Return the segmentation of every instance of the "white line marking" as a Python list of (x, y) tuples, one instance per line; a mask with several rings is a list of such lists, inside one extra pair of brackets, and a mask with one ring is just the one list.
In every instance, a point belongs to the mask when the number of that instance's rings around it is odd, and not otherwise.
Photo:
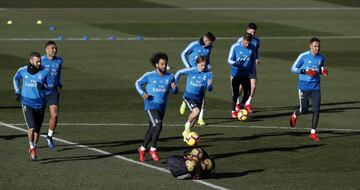
[[(101, 154), (108, 155), (113, 155), (113, 157), (129, 162), (139, 165), (141, 165), (150, 168), (166, 173), (170, 173), (167, 169), (140, 162), (130, 159), (120, 155), (114, 155), (113, 154), (109, 152), (101, 150), (101, 149), (94, 148), (84, 145), (70, 141), (55, 137), (53, 137), (53, 140), (61, 142), (67, 144), (82, 148), (96, 152)], [(193, 180), (193, 182), (199, 183), (212, 188), (214, 189), (223, 190), (230, 190), (228, 189), (205, 181), (199, 180)], [(27, 130), (22, 128), (20, 128), (10, 124), (4, 123), (0, 121), (0, 125), (13, 129), (27, 133)], [(41, 135), (41, 137), (46, 138), (46, 135)]]
[(155, 11), (211, 11), (265, 11), (356, 11), (360, 10), (360, 8), (354, 7), (189, 7), (179, 8), (176, 7), (172, 8), (0, 8), (0, 11)]
[[(263, 129), (270, 129), (291, 130), (309, 130), (309, 128), (297, 127), (293, 128), (289, 127), (273, 126), (244, 126), (239, 123), (239, 125), (220, 125), (212, 124), (204, 126), (204, 127), (208, 127), (217, 128), (215, 127), (224, 128), (244, 128)], [(139, 123), (141, 124), (127, 123), (59, 123), (56, 125), (69, 126), (147, 126), (150, 124)], [(321, 128), (317, 130), (320, 131), (341, 131), (356, 132), (360, 132), (360, 129), (356, 129), (338, 128)], [(183, 124), (169, 124), (165, 123), (162, 125), (169, 127), (182, 127), (185, 125)], [(8, 125), (19, 126), (23, 126), (27, 124), (17, 123), (13, 123), (15, 124), (10, 124)], [(45, 124), (43, 125), (47, 125), (49, 124)]]
[[(135, 37), (131, 37), (127, 38), (121, 37), (114, 39), (105, 38), (101, 37), (92, 37), (90, 36), (88, 40), (83, 40), (83, 38), (68, 37), (64, 36), (64, 38), (60, 40), (57, 38), (0, 38), (0, 41), (46, 41), (50, 40), (69, 41), (140, 41), (144, 40), (147, 41), (158, 41), (179, 40), (179, 41), (186, 40), (195, 40), (198, 38), (192, 37), (144, 37), (140, 40)], [(265, 36), (260, 38), (263, 40), (295, 40), (308, 39), (314, 36)], [(319, 38), (324, 39), (360, 39), (360, 35), (355, 35), (357, 36), (318, 36)], [(217, 37), (218, 40), (235, 40), (239, 39), (239, 37)]]

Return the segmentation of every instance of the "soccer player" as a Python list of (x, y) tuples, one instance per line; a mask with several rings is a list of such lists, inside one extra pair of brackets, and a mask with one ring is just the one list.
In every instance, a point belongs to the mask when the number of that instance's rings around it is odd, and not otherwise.
[(53, 87), (52, 81), (49, 75), (49, 71), (45, 69), (41, 68), (41, 58), (40, 53), (34, 52), (30, 54), (29, 61), (28, 65), (23, 67), (19, 68), (15, 75), (13, 79), (13, 83), (16, 97), (16, 101), (21, 101), (23, 114), (28, 130), (29, 149), (28, 152), (30, 156), (29, 158), (32, 162), (37, 160), (37, 154), (36, 145), (38, 141), (39, 133), (43, 122), (44, 116), (45, 104), (45, 96), (44, 89)]
[[(213, 46), (212, 45), (216, 39), (216, 37), (210, 32), (206, 32), (199, 40), (192, 42), (185, 48), (181, 54), (181, 58), (183, 63), (186, 68), (189, 68), (196, 67), (196, 59), (201, 55), (205, 56), (207, 61), (206, 62), (206, 69), (211, 70), (210, 58), (210, 54)], [(203, 101), (198, 121), (199, 126), (200, 125), (206, 125), (206, 124), (203, 118), (205, 100), (203, 100)], [(180, 108), (180, 114), (184, 114), (185, 113), (186, 105), (184, 101), (183, 101)]]
[(62, 85), (60, 81), (61, 77), (61, 72), (63, 60), (61, 57), (57, 56), (57, 46), (55, 42), (53, 41), (48, 41), (45, 45), (45, 50), (46, 54), (41, 57), (42, 61), (42, 67), (43, 67), (50, 71), (50, 75), (53, 81), (54, 87), (54, 88), (45, 90), (46, 100), (47, 106), (49, 106), (50, 114), (49, 127), (47, 137), (47, 142), (50, 149), (54, 149), (55, 145), (52, 138), (54, 132), (57, 125), (59, 108), (60, 91), (58, 90), (62, 88)]
[(185, 128), (182, 134), (185, 142), (186, 134), (190, 133), (190, 130), (199, 116), (206, 90), (212, 91), (213, 87), (212, 82), (213, 79), (212, 72), (206, 69), (206, 63), (207, 59), (204, 55), (197, 56), (196, 63), (197, 63), (196, 67), (186, 68), (179, 70), (175, 75), (175, 80), (177, 84), (181, 75), (187, 75), (187, 81), (184, 94), (183, 99), (186, 104), (191, 112), (185, 125)]
[(315, 37), (310, 39), (309, 49), (311, 50), (301, 53), (293, 64), (291, 68), (291, 72), (299, 75), (298, 89), (300, 106), (299, 109), (296, 109), (291, 116), (290, 123), (290, 127), (295, 127), (296, 121), (299, 116), (308, 112), (309, 100), (311, 98), (313, 114), (312, 117), (311, 130), (309, 138), (314, 141), (321, 141), (316, 132), (319, 117), (320, 105), (321, 94), (320, 96), (320, 75), (328, 76), (328, 70), (324, 66), (324, 56), (320, 54), (320, 40)]
[(170, 90), (175, 94), (179, 91), (175, 83), (174, 75), (168, 72), (167, 71), (168, 56), (164, 53), (159, 52), (159, 53), (154, 54), (150, 60), (151, 63), (156, 69), (153, 71), (145, 73), (143, 76), (136, 81), (135, 85), (138, 92), (144, 99), (144, 108), (147, 115), (149, 119), (149, 128), (145, 136), (144, 142), (138, 150), (139, 154), (139, 160), (144, 163), (145, 159), (145, 150), (151, 141), (151, 147), (149, 153), (154, 161), (159, 161), (160, 158), (157, 152), (156, 146), (160, 133), (162, 129), (162, 122), (164, 117), (168, 95)]
[(237, 118), (236, 104), (239, 97), (240, 96), (239, 91), (240, 85), (242, 86), (244, 93), (242, 101), (243, 105), (247, 101), (250, 95), (250, 81), (249, 74), (252, 70), (254, 65), (255, 56), (255, 52), (253, 46), (251, 45), (252, 35), (249, 33), (245, 33), (240, 42), (233, 44), (230, 50), (228, 58), (228, 63), (230, 64), (231, 72), (232, 97), (232, 105), (231, 118)]
[[(256, 70), (256, 65), (260, 63), (259, 55), (260, 39), (256, 36), (255, 36), (257, 28), (257, 25), (254, 23), (250, 23), (247, 25), (246, 32), (252, 34), (252, 38), (251, 43), (254, 48), (255, 60), (255, 64), (249, 74), (251, 88), (249, 97), (245, 103), (245, 109), (251, 114), (253, 111), (251, 107), (251, 101), (254, 96), (256, 88), (257, 75)], [(240, 99), (238, 99), (237, 102), (236, 106), (235, 111), (240, 111), (238, 110), (242, 109), (242, 105), (240, 103)], [(240, 93), (241, 95), (242, 87), (242, 86), (240, 86)], [(237, 41), (240, 42), (241, 42), (242, 38), (241, 38)]]

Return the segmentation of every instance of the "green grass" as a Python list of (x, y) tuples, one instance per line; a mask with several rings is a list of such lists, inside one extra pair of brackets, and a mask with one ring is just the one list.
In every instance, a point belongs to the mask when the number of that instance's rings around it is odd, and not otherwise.
[[(5, 10), (0, 11), (0, 39), (19, 38), (52, 38), (60, 35), (79, 38), (86, 34), (92, 37), (104, 38), (111, 34), (120, 37), (133, 37), (140, 35), (147, 37), (185, 37), (190, 39), (181, 40), (103, 41), (58, 41), (59, 53), (64, 59), (62, 82), (64, 86), (61, 93), (60, 124), (73, 123), (121, 123), (130, 125), (59, 125), (54, 136), (112, 153), (111, 156), (58, 142), (55, 151), (49, 151), (43, 138), (39, 142), (39, 161), (34, 163), (27, 161), (27, 138), (24, 132), (0, 126), (1, 163), (0, 186), (4, 189), (44, 188), (57, 189), (209, 189), (209, 187), (190, 181), (177, 181), (169, 174), (111, 157), (118, 154), (137, 161), (136, 148), (140, 145), (147, 129), (142, 99), (135, 90), (134, 83), (145, 72), (153, 69), (148, 61), (151, 55), (158, 51), (167, 52), (173, 72), (184, 67), (180, 59), (180, 53), (192, 39), (196, 41), (205, 31), (212, 31), (219, 37), (234, 37), (229, 40), (218, 39), (215, 43), (211, 57), (214, 71), (214, 91), (206, 94), (206, 106), (205, 121), (210, 125), (203, 127), (195, 126), (194, 130), (200, 133), (202, 146), (216, 159), (217, 177), (205, 181), (231, 189), (355, 189), (360, 186), (359, 148), (360, 70), (358, 63), (360, 52), (358, 46), (360, 42), (359, 11), (232, 11), (192, 11), (179, 9), (154, 11), (145, 9), (141, 10), (112, 10), (79, 11), (69, 10)], [(258, 68), (258, 82), (256, 95), (253, 101), (254, 112), (251, 122), (240, 122), (229, 118), (231, 94), (229, 80), (229, 67), (226, 61), (231, 44), (243, 33), (245, 23), (255, 21), (259, 27), (258, 33), (261, 39), (261, 62)], [(303, 115), (298, 121), (298, 129), (287, 128), (291, 112), (298, 106), (297, 87), (297, 76), (289, 72), (291, 65), (299, 54), (308, 49), (308, 37), (320, 36), (322, 48), (330, 74), (322, 79), (322, 110), (318, 127), (321, 141), (317, 143), (311, 142), (307, 136), (312, 114)], [(15, 101), (12, 85), (12, 78), (18, 68), (26, 64), (27, 55), (34, 50), (42, 52), (45, 39), (37, 41), (0, 41), (0, 121), (7, 123), (24, 123), (19, 104)], [(186, 117), (178, 114), (184, 84), (182, 80), (179, 95), (170, 95), (162, 133), (158, 144), (162, 162), (157, 164), (149, 160), (145, 163), (165, 168), (166, 157), (180, 154), (185, 147), (180, 137)], [(83, 5), (75, 0), (63, 5), (54, 4), (54, 7), (189, 7), (191, 1), (112, 1), (108, 4)], [(194, 2), (193, 7), (238, 7), (244, 3), (248, 7), (299, 7), (303, 1), (284, 2), (279, 0), (266, 1), (225, 1), (220, 4), (213, 0), (201, 5), (204, 1)], [(315, 7), (345, 5), (345, 1), (309, 1), (306, 5)], [(18, 7), (13, 0), (5, 6), (4, 1), (0, 7)], [(47, 112), (42, 132), (46, 132), (48, 116)], [(3, 24), (8, 19), (14, 20), (13, 26)], [(43, 19), (44, 25), (35, 25), (36, 19)], [(52, 32), (47, 29), (54, 24), (58, 29)], [(36, 3), (28, 7), (39, 7), (41, 3)], [(273, 37), (291, 37), (288, 39), (274, 39)], [(357, 7), (354, 0), (351, 6)], [(46, 3), (41, 7), (50, 7)], [(301, 40), (294, 37), (306, 37)], [(339, 39), (331, 36), (348, 38)]]

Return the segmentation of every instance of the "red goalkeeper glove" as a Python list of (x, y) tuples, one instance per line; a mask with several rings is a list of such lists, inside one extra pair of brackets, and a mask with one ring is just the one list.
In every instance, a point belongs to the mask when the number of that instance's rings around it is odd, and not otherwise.
[(321, 70), (321, 75), (327, 76), (328, 74), (328, 69), (325, 69), (325, 68)]
[(311, 77), (315, 77), (316, 75), (316, 71), (314, 70), (308, 70), (302, 69), (301, 72), (303, 74), (305, 74)]

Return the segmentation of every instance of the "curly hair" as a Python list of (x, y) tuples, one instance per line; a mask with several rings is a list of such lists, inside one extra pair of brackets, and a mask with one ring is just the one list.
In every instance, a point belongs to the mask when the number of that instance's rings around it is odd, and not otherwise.
[(156, 65), (159, 61), (161, 59), (165, 59), (167, 63), (168, 59), (168, 58), (167, 54), (166, 54), (162, 52), (160, 52), (153, 54), (153, 55), (150, 59), (151, 64), (155, 67), (156, 67)]

